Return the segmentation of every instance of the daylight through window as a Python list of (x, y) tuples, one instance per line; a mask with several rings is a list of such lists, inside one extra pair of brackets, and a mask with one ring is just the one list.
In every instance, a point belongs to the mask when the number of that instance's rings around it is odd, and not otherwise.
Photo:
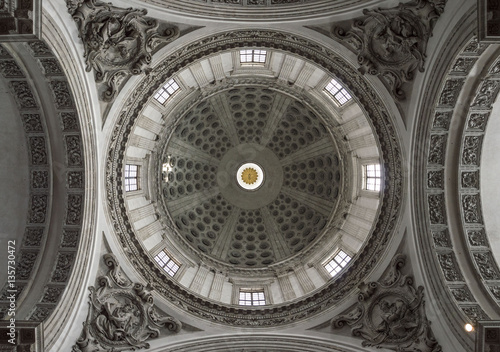
[(240, 289), (239, 296), (239, 305), (254, 306), (261, 306), (266, 304), (265, 298), (264, 291), (263, 289)]
[(342, 85), (334, 79), (332, 79), (325, 88), (325, 89), (334, 99), (341, 107), (343, 105), (352, 99), (352, 97)]
[(154, 97), (160, 104), (164, 104), (167, 99), (171, 97), (173, 93), (174, 93), (180, 88), (176, 81), (174, 79), (170, 79), (154, 96)]
[(348, 263), (351, 259), (352, 258), (343, 251), (341, 249), (334, 258), (329, 262), (325, 265), (325, 269), (329, 272), (329, 274), (333, 277), (339, 273)]
[(365, 166), (364, 175), (364, 189), (372, 191), (380, 191), (381, 183), (381, 177), (380, 164), (371, 164)]
[(154, 259), (155, 259), (158, 264), (171, 276), (174, 276), (180, 267), (181, 266), (174, 261), (174, 260), (169, 257), (165, 251), (162, 251), (156, 255)]
[(266, 61), (266, 57), (267, 53), (266, 50), (254, 49), (245, 49), (240, 51), (240, 62), (244, 64), (246, 63), (251, 64), (251, 63), (264, 64)]
[(139, 189), (138, 178), (138, 172), (139, 166), (135, 165), (126, 164), (125, 167), (125, 173), (124, 171), (125, 179), (125, 191), (134, 191)]

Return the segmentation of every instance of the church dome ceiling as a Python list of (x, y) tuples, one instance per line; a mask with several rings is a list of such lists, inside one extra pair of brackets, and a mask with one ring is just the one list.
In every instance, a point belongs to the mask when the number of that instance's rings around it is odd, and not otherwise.
[[(219, 323), (250, 327), (287, 324), (320, 312), (350, 294), (383, 256), (398, 223), (402, 201), (402, 155), (391, 117), (378, 94), (356, 69), (333, 51), (301, 37), (273, 31), (243, 30), (212, 35), (159, 60), (152, 70), (121, 103), (122, 107), (108, 146), (106, 173), (106, 187), (109, 215), (124, 252), (147, 282), (165, 299), (194, 315)], [(263, 307), (250, 307), (260, 312), (257, 320), (246, 314), (248, 308), (240, 307), (234, 297), (239, 287), (264, 287), (272, 298)], [(381, 191), (367, 196), (362, 189), (363, 166), (367, 163), (379, 163), (382, 171)], [(239, 60), (239, 48), (265, 48), (269, 56), (264, 65), (243, 66)], [(354, 258), (333, 281), (324, 266), (341, 249), (345, 249)], [(343, 107), (336, 103), (324, 88), (333, 78), (337, 79), (355, 98)], [(139, 164), (141, 189), (129, 193), (125, 188), (125, 165)], [(166, 272), (155, 260), (161, 250), (172, 256), (183, 273), (175, 276)], [(287, 296), (276, 295), (283, 280), (302, 280), (303, 289)], [(209, 297), (197, 279), (208, 275), (218, 282), (220, 290)], [(263, 177), (263, 184), (251, 191), (240, 186), (237, 180), (244, 174), (253, 179)], [(172, 79), (181, 87), (165, 102), (156, 98)], [(248, 163), (252, 164), (239, 173), (239, 168)]]
[[(187, 111), (160, 144), (165, 143), (158, 167), (164, 172), (160, 181), (161, 203), (181, 238), (195, 250), (226, 264), (250, 268), (267, 266), (296, 254), (320, 237), (335, 214), (340, 196), (344, 163), (331, 133), (315, 112), (297, 99), (291, 98), (279, 91), (261, 86), (244, 85), (223, 91), (200, 102)], [(219, 115), (212, 104), (221, 99), (227, 102), (229, 109), (224, 116)], [(237, 181), (246, 172), (255, 172), (255, 176), (249, 174), (250, 180), (248, 189)], [(272, 109), (277, 101), (287, 101), (287, 106), (281, 110)], [(251, 184), (259, 182), (263, 179), (258, 188), (251, 189)], [(254, 168), (250, 166), (239, 171), (247, 163), (255, 163)], [(307, 196), (316, 199), (315, 203), (308, 201)], [(262, 169), (259, 176), (254, 169)]]

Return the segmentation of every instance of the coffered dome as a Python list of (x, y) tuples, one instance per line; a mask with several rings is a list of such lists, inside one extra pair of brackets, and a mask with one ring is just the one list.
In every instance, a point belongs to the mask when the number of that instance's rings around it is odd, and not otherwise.
[[(318, 47), (304, 39), (278, 32), (244, 30), (205, 38), (200, 46), (190, 46), (169, 57), (161, 57), (151, 73), (142, 80), (123, 104), (123, 109), (108, 150), (107, 186), (110, 214), (123, 248), (145, 280), (168, 300), (183, 302), (180, 307), (217, 323), (247, 326), (285, 324), (322, 310), (324, 303), (341, 299), (351, 292), (359, 278), (369, 272), (383, 253), (397, 221), (401, 199), (400, 153), (397, 139), (391, 137), (392, 128), (377, 94), (358, 72), (333, 52), (315, 51)], [(237, 300), (242, 289), (260, 292), (259, 306), (251, 307), (265, 314), (257, 321), (246, 315)], [(198, 54), (183, 62), (183, 50), (195, 50)], [(291, 305), (285, 318), (281, 316), (283, 307)], [(280, 49), (273, 48), (275, 39), (280, 42)], [(248, 55), (257, 60), (245, 63)]]
[[(334, 216), (343, 215), (336, 212), (342, 187), (342, 176), (345, 166), (332, 134), (312, 108), (279, 90), (256, 85), (245, 85), (221, 91), (203, 100), (185, 112), (171, 131), (167, 131), (159, 144), (164, 144), (158, 168), (162, 174), (160, 180), (161, 204), (169, 221), (178, 232), (181, 240), (195, 250), (225, 264), (248, 268), (269, 266), (296, 254), (319, 239)], [(226, 109), (216, 106), (221, 101)], [(242, 180), (242, 174), (248, 175)]]

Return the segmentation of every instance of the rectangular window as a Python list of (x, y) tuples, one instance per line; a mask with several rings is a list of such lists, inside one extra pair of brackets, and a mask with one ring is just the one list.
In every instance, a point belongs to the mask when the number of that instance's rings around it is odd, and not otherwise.
[(325, 89), (334, 99), (336, 103), (340, 106), (344, 105), (345, 104), (352, 99), (352, 97), (342, 85), (334, 79), (332, 79), (325, 88)]
[(340, 250), (334, 258), (324, 266), (331, 276), (333, 277), (339, 273), (347, 264), (351, 259), (351, 257), (341, 250)]
[(371, 164), (369, 165), (365, 165), (364, 170), (364, 182), (363, 188), (367, 190), (374, 191), (380, 191), (381, 185), (381, 175), (380, 164)]
[(139, 166), (135, 165), (126, 164), (125, 167), (125, 190), (126, 192), (130, 191), (134, 191), (139, 189), (139, 178), (138, 174), (139, 170)]
[(159, 253), (154, 258), (159, 265), (171, 276), (173, 277), (179, 269), (180, 265), (176, 263), (173, 259), (171, 259), (164, 250)]
[(266, 50), (254, 49), (243, 49), (245, 50), (240, 50), (240, 62), (243, 64), (264, 64), (266, 61), (266, 57), (267, 53)]
[(154, 96), (154, 97), (160, 104), (164, 104), (167, 99), (171, 97), (180, 87), (174, 79), (170, 79)]
[(250, 306), (261, 306), (266, 304), (264, 292), (264, 289), (240, 289), (239, 294), (239, 305)]

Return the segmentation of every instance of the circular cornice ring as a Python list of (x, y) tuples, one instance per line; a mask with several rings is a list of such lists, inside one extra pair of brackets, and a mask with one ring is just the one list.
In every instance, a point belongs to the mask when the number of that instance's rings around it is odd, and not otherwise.
[[(179, 50), (166, 58), (153, 69), (154, 73), (147, 76), (140, 82), (123, 105), (108, 147), (106, 170), (106, 181), (107, 203), (114, 228), (126, 255), (146, 281), (166, 299), (193, 315), (219, 323), (250, 327), (288, 324), (321, 312), (345, 297), (356, 288), (359, 282), (364, 281), (384, 254), (400, 220), (403, 198), (403, 163), (400, 142), (390, 114), (378, 94), (358, 71), (333, 51), (317, 43), (294, 34), (267, 30), (242, 30), (222, 33), (206, 37)], [(367, 240), (350, 267), (339, 277), (298, 301), (271, 306), (245, 308), (209, 301), (187, 290), (160, 270), (152, 261), (131, 228), (124, 204), (123, 190), (121, 186), (123, 158), (127, 140), (136, 118), (144, 105), (163, 82), (192, 62), (219, 51), (248, 46), (273, 48), (296, 54), (320, 66), (343, 81), (346, 86), (353, 92), (375, 131), (380, 146), (381, 160), (385, 174), (385, 182), (381, 197), (381, 211), (373, 232)], [(249, 310), (257, 311), (257, 314), (247, 314)]]

